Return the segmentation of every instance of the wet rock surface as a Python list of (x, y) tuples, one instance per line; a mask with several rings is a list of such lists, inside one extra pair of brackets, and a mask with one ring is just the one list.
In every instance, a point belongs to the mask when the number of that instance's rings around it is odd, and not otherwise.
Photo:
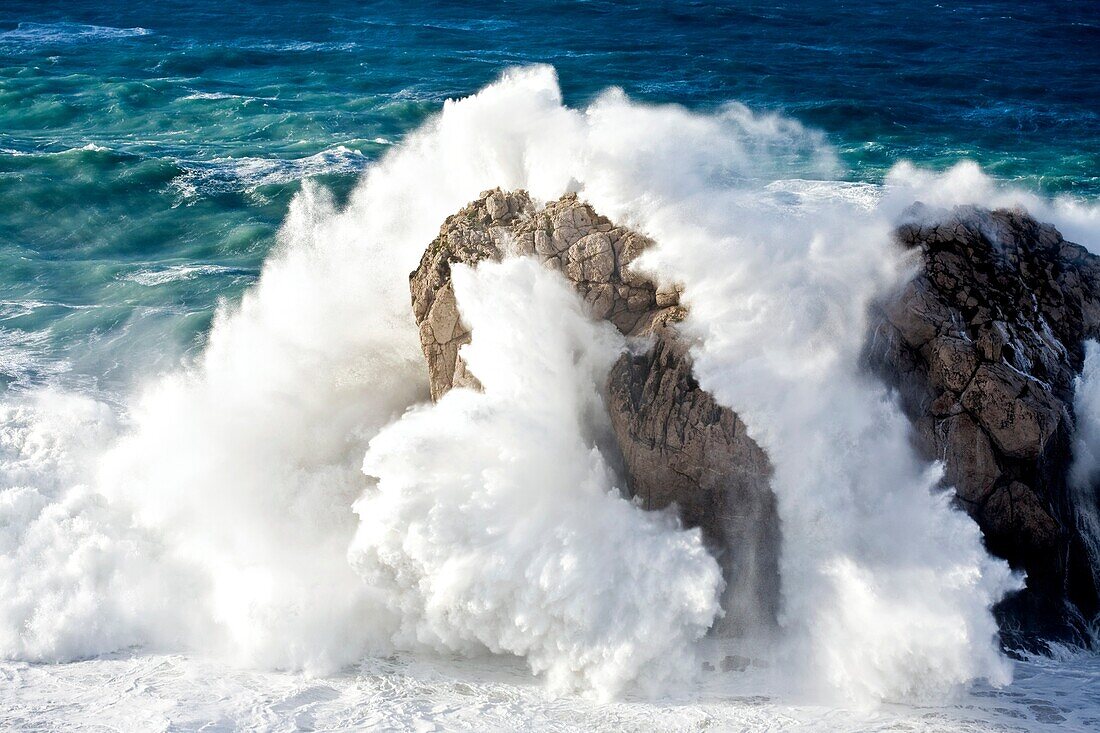
[(652, 243), (646, 237), (608, 221), (571, 193), (539, 209), (525, 192), (489, 191), (446, 221), (410, 278), (413, 307), (428, 367), (433, 400), (456, 386), (476, 386), (476, 380), (468, 374), (457, 351), (471, 336), (461, 321), (450, 280), (451, 265), (501, 259), (509, 255), (531, 256), (569, 280), (588, 305), (594, 318), (607, 319), (632, 340), (634, 348), (621, 356), (609, 373), (607, 393), (611, 422), (621, 455), (628, 491), (650, 510), (676, 505), (686, 526), (699, 527), (725, 570), (727, 622), (733, 629), (747, 623), (774, 618), (778, 602), (778, 523), (774, 499), (768, 485), (770, 467), (765, 453), (746, 435), (745, 426), (733, 412), (718, 405), (694, 380), (687, 344), (675, 327), (685, 314), (675, 289), (660, 290), (651, 280), (631, 270), (630, 263)]
[[(897, 389), (921, 454), (945, 462), (944, 486), (954, 487), (957, 503), (980, 524), (988, 549), (1028, 575), (1028, 589), (1002, 603), (996, 611), (1011, 646), (1043, 638), (1083, 641), (1086, 623), (1100, 608), (1067, 482), (1074, 426), (1073, 391), (1084, 357), (1084, 341), (1100, 332), (1100, 259), (1021, 211), (991, 211), (969, 207), (936, 212), (917, 205), (895, 235), (916, 260), (915, 277), (872, 309), (866, 353), (868, 367)], [(619, 358), (607, 378), (607, 404), (629, 493), (650, 510), (675, 505), (686, 526), (700, 527), (727, 574), (727, 624), (733, 628), (777, 613), (779, 521), (769, 483), (771, 465), (736, 414), (720, 405), (694, 380), (688, 342), (676, 329), (685, 314), (676, 289), (662, 290), (629, 266), (651, 243), (645, 236), (611, 223), (571, 193), (540, 208), (525, 192), (492, 190), (446, 220), (410, 278), (413, 308), (429, 370), (433, 400), (456, 386), (478, 386), (457, 352), (471, 338), (458, 310), (450, 280), (450, 266), (515, 255), (533, 257), (569, 280), (597, 318), (608, 320), (631, 339), (632, 349)]]
[(918, 274), (897, 293), (875, 308), (868, 345), (869, 364), (899, 391), (904, 409), (913, 421), (915, 440), (923, 455), (945, 462), (945, 484), (955, 487), (958, 503), (979, 523), (989, 550), (1028, 574), (1027, 589), (998, 608), (1003, 629), (1016, 632), (1013, 644), (1038, 635), (1075, 640), (1082, 635), (1084, 622), (1100, 609), (1079, 533), (1067, 480), (1074, 426), (1073, 403), (1074, 381), (1083, 364), (1085, 339), (1096, 337), (1100, 319), (1100, 259), (1023, 212), (960, 207), (948, 212), (914, 206), (908, 213), (911, 222), (898, 228), (897, 240), (920, 260)]

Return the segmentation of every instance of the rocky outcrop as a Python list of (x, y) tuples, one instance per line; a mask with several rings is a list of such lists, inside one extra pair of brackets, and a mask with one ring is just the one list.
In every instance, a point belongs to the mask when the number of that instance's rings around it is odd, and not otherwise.
[[(913, 426), (914, 443), (927, 458), (945, 462), (945, 484), (982, 528), (988, 549), (1028, 575), (1028, 588), (996, 609), (1013, 646), (1041, 636), (1083, 641), (1086, 622), (1100, 610), (1087, 550), (1077, 529), (1067, 478), (1071, 457), (1074, 381), (1083, 363), (1083, 342), (1100, 332), (1100, 259), (1020, 211), (990, 211), (966, 207), (947, 212), (914, 207), (896, 235), (918, 262), (917, 275), (872, 310), (866, 355), (869, 367), (896, 388)], [(493, 190), (448, 219), (410, 277), (413, 308), (429, 370), (433, 400), (458, 385), (477, 385), (462, 363), (458, 349), (471, 338), (457, 308), (450, 280), (450, 266), (513, 255), (532, 256), (570, 281), (596, 317), (606, 319), (631, 338), (634, 348), (620, 357), (607, 379), (607, 404), (629, 491), (648, 509), (676, 506), (686, 526), (700, 526), (727, 573), (727, 621), (733, 626), (776, 615), (778, 600), (778, 522), (767, 456), (749, 436), (737, 415), (717, 403), (693, 378), (689, 346), (675, 326), (686, 315), (675, 289), (663, 290), (629, 266), (651, 243), (646, 237), (614, 224), (570, 194), (539, 209), (526, 193)]]
[(631, 270), (630, 263), (652, 243), (645, 236), (615, 225), (571, 193), (539, 210), (525, 192), (489, 191), (446, 221), (410, 278), (413, 309), (428, 366), (432, 398), (436, 400), (454, 386), (476, 385), (457, 352), (471, 337), (458, 312), (450, 277), (450, 266), (519, 255), (533, 257), (571, 282), (597, 318), (606, 319), (635, 341), (637, 349), (621, 356), (608, 378), (608, 407), (629, 491), (651, 510), (676, 505), (686, 526), (699, 526), (724, 568), (727, 581), (727, 622), (732, 626), (774, 618), (778, 601), (778, 523), (774, 500), (767, 483), (771, 471), (765, 453), (746, 435), (745, 426), (733, 412), (718, 405), (693, 379), (688, 346), (674, 326), (684, 315), (676, 289), (661, 290), (647, 278)]
[(1072, 495), (1066, 486), (1074, 425), (1073, 404), (1074, 381), (1083, 364), (1083, 340), (1095, 337), (1100, 323), (1100, 258), (1067, 241), (1051, 226), (1038, 223), (1024, 212), (960, 207), (948, 213), (916, 206), (909, 211), (910, 222), (897, 229), (897, 240), (920, 258), (920, 271), (903, 289), (875, 309), (868, 346), (869, 364), (899, 390), (904, 408), (913, 421), (915, 441), (925, 456), (945, 461), (945, 483), (955, 488), (958, 503), (979, 523), (990, 551), (1028, 573), (1027, 590), (1002, 604), (999, 610), (1003, 629), (1022, 632), (1015, 644), (1035, 634), (1071, 638), (1081, 636), (1083, 621), (1100, 611), (1086, 551), (1075, 524)]
[(530, 256), (569, 279), (591, 308), (593, 317), (611, 321), (623, 334), (640, 335), (661, 310), (678, 305), (678, 292), (659, 292), (649, 280), (630, 272), (629, 265), (651, 242), (645, 237), (613, 224), (571, 193), (537, 211), (526, 191), (506, 192), (491, 190), (443, 223), (438, 237), (429, 245), (418, 268), (410, 275), (413, 308), (429, 368), (433, 400), (455, 385), (469, 384), (471, 378), (457, 357), (458, 350), (471, 336), (461, 322), (450, 281), (451, 264), (474, 264), (486, 259), (499, 260), (507, 255)]
[(410, 276), (410, 286), (414, 316), (419, 329), (420, 342), (428, 364), (431, 396), (435, 401), (452, 387), (476, 383), (457, 356), (459, 348), (470, 341), (470, 332), (461, 322), (451, 279), (451, 264), (475, 264), (483, 260), (499, 260), (507, 253), (515, 224), (531, 219), (534, 213), (534, 205), (526, 194), (509, 194), (494, 190), (445, 220), (438, 235), (427, 248), (418, 267)]

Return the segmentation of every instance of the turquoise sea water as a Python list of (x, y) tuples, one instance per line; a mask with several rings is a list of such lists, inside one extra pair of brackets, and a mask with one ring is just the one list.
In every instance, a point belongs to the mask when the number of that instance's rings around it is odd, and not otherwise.
[[(19, 2), (0, 0), (0, 728), (18, 730), (441, 730), (1097, 730), (1100, 705), (1096, 654), (1053, 646), (1051, 656), (1009, 662), (997, 652), (989, 607), (1012, 586), (1006, 569), (981, 551), (977, 529), (928, 491), (937, 478), (912, 453), (904, 420), (852, 371), (865, 303), (902, 268), (884, 241), (890, 219), (918, 195), (933, 204), (1023, 202), (1096, 251), (1100, 248), (1100, 12), (1094, 2), (493, 2)], [(600, 439), (607, 427), (599, 396), (613, 351), (551, 274), (517, 260), (455, 276), (464, 318), (478, 335), (469, 364), (487, 390), (429, 404), (405, 278), (444, 217), (498, 183), (550, 199), (575, 188), (611, 218), (657, 237), (655, 269), (685, 287), (695, 321), (714, 330), (700, 341), (698, 381), (767, 438), (783, 535), (785, 616), (775, 638), (695, 638), (715, 621), (720, 577), (699, 537), (622, 501)], [(627, 685), (696, 675), (699, 685), (646, 699)], [(1016, 189), (1007, 197), (964, 158)], [(557, 689), (622, 696), (609, 705)], [(351, 206), (339, 213), (311, 179)]]
[(72, 0), (63, 4), (0, 2), (0, 383), (17, 389), (52, 379), (110, 392), (124, 389), (131, 375), (169, 366), (201, 343), (219, 298), (234, 298), (253, 281), (302, 178), (314, 177), (344, 197), (363, 169), (450, 98), (473, 93), (510, 66), (539, 62), (556, 66), (568, 104), (582, 105), (608, 86), (620, 86), (633, 98), (709, 109), (732, 101), (783, 113), (822, 130), (838, 149), (850, 180), (877, 181), (900, 158), (939, 168), (970, 157), (992, 174), (1049, 193), (1093, 198), (1100, 190), (1100, 10), (1095, 2), (837, 3), (578, 2), (564, 3), (247, 2), (232, 4), (194, 0), (159, 3)]

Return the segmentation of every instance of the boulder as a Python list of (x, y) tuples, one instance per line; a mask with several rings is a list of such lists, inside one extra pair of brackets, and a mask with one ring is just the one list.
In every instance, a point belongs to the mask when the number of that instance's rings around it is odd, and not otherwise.
[(1089, 564), (1078, 535), (1073, 496), (1067, 485), (1074, 425), (1073, 406), (1074, 381), (1083, 364), (1083, 341), (1096, 336), (1100, 322), (1100, 259), (1020, 210), (988, 210), (963, 206), (947, 212), (914, 205), (896, 234), (899, 243), (919, 258), (919, 271), (909, 282), (873, 309), (867, 350), (868, 364), (899, 391), (903, 407), (914, 424), (914, 442), (927, 458), (945, 461), (945, 483), (982, 529), (988, 549), (1027, 573), (1027, 589), (998, 608), (1003, 628), (1022, 632), (1008, 642), (1015, 645), (1042, 636), (1083, 642), (1087, 636), (1083, 621), (1100, 611), (1096, 588), (1089, 575), (1072, 570)]
[(634, 348), (623, 354), (611, 369), (607, 387), (607, 403), (628, 493), (649, 510), (675, 506), (685, 526), (699, 528), (722, 566), (727, 581), (725, 625), (733, 630), (774, 620), (778, 603), (778, 517), (768, 482), (771, 470), (765, 453), (748, 436), (741, 420), (700, 388), (693, 376), (688, 346), (675, 327), (685, 316), (676, 288), (661, 288), (629, 266), (652, 242), (639, 233), (615, 225), (571, 193), (539, 209), (526, 192), (492, 190), (446, 220), (410, 278), (413, 309), (429, 371), (431, 395), (436, 400), (455, 386), (478, 386), (457, 352), (471, 337), (458, 312), (450, 277), (450, 266), (527, 255), (565, 276), (587, 304), (593, 317), (608, 320), (630, 338)]

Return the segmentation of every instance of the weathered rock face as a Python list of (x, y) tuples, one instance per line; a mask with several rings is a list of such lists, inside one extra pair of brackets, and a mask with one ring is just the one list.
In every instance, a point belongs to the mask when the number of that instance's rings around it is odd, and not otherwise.
[(955, 487), (958, 501), (982, 527), (988, 549), (1028, 573), (1028, 589), (999, 608), (1003, 627), (1043, 635), (1074, 636), (1083, 618), (1091, 618), (1100, 608), (1067, 484), (1073, 426), (1073, 383), (1083, 364), (1083, 340), (1095, 337), (1100, 323), (1100, 260), (1078, 245), (1065, 242), (1055, 229), (1017, 211), (988, 211), (965, 206), (944, 213), (913, 207), (914, 223), (899, 227), (897, 239), (921, 257), (921, 272), (874, 313), (867, 351), (871, 365), (899, 390), (904, 408), (914, 422), (916, 444), (927, 457), (945, 460), (945, 483)]
[[(959, 208), (949, 213), (913, 208), (912, 223), (899, 228), (896, 238), (920, 260), (919, 274), (873, 310), (867, 348), (868, 365), (899, 391), (903, 407), (913, 422), (915, 444), (926, 457), (945, 461), (945, 483), (982, 529), (988, 549), (1028, 573), (1028, 589), (998, 607), (1003, 629), (1023, 632), (1009, 641), (1015, 645), (1036, 635), (1081, 640), (1084, 621), (1100, 611), (1089, 558), (1075, 523), (1072, 495), (1067, 486), (1072, 435), (1074, 379), (1083, 365), (1083, 341), (1100, 333), (1100, 259), (1021, 212)], [(685, 314), (675, 290), (661, 291), (629, 266), (651, 241), (612, 223), (571, 194), (539, 210), (525, 193), (494, 190), (447, 220), (410, 277), (413, 307), (429, 369), (433, 400), (457, 385), (476, 385), (457, 352), (471, 337), (461, 320), (450, 281), (450, 265), (521, 255), (531, 256), (570, 280), (596, 317), (608, 319), (639, 346), (616, 361), (607, 380), (607, 403), (629, 491), (651, 510), (676, 504), (686, 525), (700, 527), (727, 574), (727, 623), (733, 626), (773, 617), (778, 609), (778, 522), (767, 455), (749, 438), (739, 416), (718, 404), (693, 378), (688, 344), (675, 327)]]
[(710, 394), (700, 388), (693, 375), (688, 345), (675, 331), (674, 322), (683, 316), (675, 309), (667, 309), (645, 326), (644, 333), (653, 335), (653, 346), (643, 353), (622, 355), (611, 371), (608, 384), (608, 403), (612, 424), (630, 474), (631, 489), (646, 508), (662, 508), (676, 502), (685, 525), (701, 527), (725, 571), (727, 586), (723, 602), (728, 630), (737, 632), (754, 623), (773, 621), (779, 607), (778, 558), (779, 524), (775, 498), (769, 487), (771, 468), (765, 452), (747, 435), (745, 426), (735, 413), (717, 404)]
[(451, 280), (451, 264), (474, 264), (483, 260), (500, 260), (505, 253), (515, 225), (532, 217), (535, 208), (528, 197), (523, 193), (507, 194), (496, 191), (485, 195), (445, 221), (438, 236), (427, 248), (418, 267), (410, 276), (413, 309), (429, 370), (431, 397), (436, 400), (452, 387), (476, 383), (457, 357), (459, 348), (470, 341), (470, 333), (461, 322)]
[(429, 367), (433, 400), (454, 386), (468, 384), (471, 379), (457, 357), (457, 350), (471, 338), (460, 320), (450, 280), (451, 264), (474, 264), (486, 259), (499, 260), (506, 255), (530, 255), (571, 281), (591, 308), (594, 317), (609, 320), (628, 336), (640, 333), (661, 308), (674, 307), (678, 302), (677, 292), (659, 293), (651, 282), (630, 272), (629, 264), (651, 241), (629, 230), (618, 227), (570, 194), (538, 211), (525, 191), (505, 193), (494, 189), (447, 219), (410, 278), (414, 312)]
[(650, 280), (631, 271), (629, 265), (652, 242), (639, 234), (613, 224), (570, 194), (538, 211), (526, 193), (493, 190), (446, 220), (410, 278), (413, 308), (429, 370), (432, 397), (436, 400), (454, 386), (475, 385), (457, 352), (471, 337), (460, 319), (450, 278), (450, 267), (456, 263), (473, 264), (510, 255), (529, 255), (565, 276), (589, 305), (594, 317), (609, 320), (625, 335), (647, 340), (648, 349), (623, 355), (611, 370), (608, 383), (608, 405), (629, 488), (651, 510), (676, 504), (686, 526), (699, 526), (724, 567), (727, 580), (727, 622), (732, 626), (774, 618), (778, 601), (778, 523), (774, 499), (767, 484), (771, 470), (764, 452), (747, 436), (744, 425), (733, 412), (718, 405), (693, 379), (688, 347), (674, 326), (684, 315), (676, 290), (660, 291)]

